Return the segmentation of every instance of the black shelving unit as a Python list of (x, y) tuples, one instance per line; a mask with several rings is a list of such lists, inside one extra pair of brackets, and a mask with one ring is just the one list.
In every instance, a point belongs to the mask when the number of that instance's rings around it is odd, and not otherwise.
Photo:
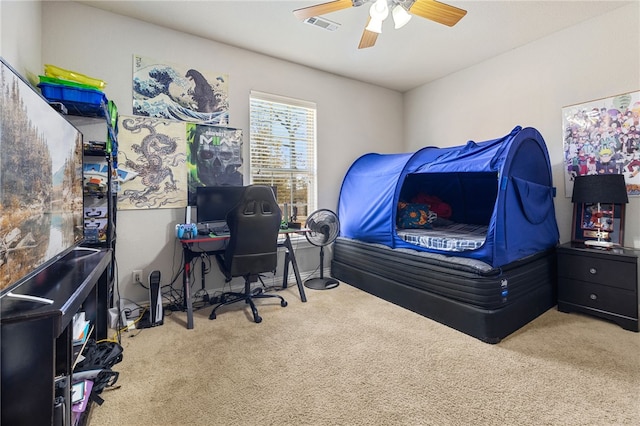
[[(85, 203), (85, 241), (84, 246), (94, 248), (110, 248), (113, 256), (110, 273), (108, 298), (109, 306), (113, 307), (113, 285), (115, 277), (115, 256), (116, 234), (117, 200), (117, 169), (118, 165), (117, 118), (117, 111), (115, 104), (105, 99), (98, 105), (61, 101), (67, 111), (67, 118), (83, 135), (85, 165), (91, 162), (105, 165), (98, 171), (105, 174), (104, 188), (92, 184), (85, 179), (84, 197)], [(100, 217), (90, 217), (91, 208), (100, 213)], [(103, 233), (101, 224), (106, 220), (106, 226)], [(98, 229), (89, 225), (97, 224)], [(100, 144), (90, 144), (95, 141)], [(103, 216), (102, 211), (106, 212)]]

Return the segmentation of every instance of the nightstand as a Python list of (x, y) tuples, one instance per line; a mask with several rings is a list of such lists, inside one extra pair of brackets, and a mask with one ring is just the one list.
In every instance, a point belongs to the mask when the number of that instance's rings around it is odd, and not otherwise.
[(640, 250), (626, 247), (617, 247), (607, 250), (588, 248), (583, 244), (573, 242), (561, 245), (557, 248), (558, 264), (558, 310), (562, 312), (578, 312), (596, 316), (607, 319), (616, 323), (624, 329), (639, 332), (638, 316), (640, 301), (638, 289), (638, 279), (640, 275)]

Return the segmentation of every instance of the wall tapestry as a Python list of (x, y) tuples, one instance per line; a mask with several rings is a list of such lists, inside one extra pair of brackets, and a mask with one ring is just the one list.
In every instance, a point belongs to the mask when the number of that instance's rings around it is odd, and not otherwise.
[(145, 117), (133, 117), (120, 115), (119, 120), (119, 162), (124, 168), (138, 174), (134, 178), (121, 184), (121, 190), (118, 194), (118, 210), (132, 209), (175, 208), (186, 207), (187, 199), (186, 134), (185, 123), (181, 122)]
[(200, 70), (178, 65), (164, 63), (148, 58), (134, 55), (133, 62), (133, 114), (138, 115), (178, 120), (222, 126), (228, 125), (229, 119), (228, 86), (228, 75)]
[(563, 142), (565, 165), (565, 197), (571, 197), (573, 190), (573, 180), (575, 176), (595, 174), (624, 174), (629, 196), (640, 196), (640, 91), (636, 91), (562, 108), (563, 124)]
[(196, 199), (196, 188), (200, 186), (220, 186), (227, 185), (238, 186), (243, 185), (242, 164), (242, 130), (229, 128), (188, 123), (186, 124), (189, 179), (189, 205), (195, 205)]

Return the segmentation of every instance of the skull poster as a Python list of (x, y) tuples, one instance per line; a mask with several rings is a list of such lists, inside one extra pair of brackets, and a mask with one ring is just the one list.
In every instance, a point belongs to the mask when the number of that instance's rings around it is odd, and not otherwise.
[(187, 147), (189, 178), (189, 205), (195, 205), (196, 198), (196, 188), (200, 186), (243, 186), (242, 161), (242, 130), (225, 127), (210, 126), (192, 123), (187, 123)]

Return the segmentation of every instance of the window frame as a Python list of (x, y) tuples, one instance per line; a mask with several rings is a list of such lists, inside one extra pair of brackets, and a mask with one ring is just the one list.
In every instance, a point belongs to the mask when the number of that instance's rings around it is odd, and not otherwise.
[[(299, 179), (306, 180), (306, 201), (297, 200), (296, 205), (298, 212), (296, 219), (300, 222), (305, 220), (307, 216), (317, 209), (317, 105), (313, 102), (251, 90), (249, 104), (249, 180), (251, 184), (258, 183), (278, 186), (278, 202), (283, 212), (283, 218), (289, 219), (293, 214), (295, 180)], [(289, 155), (284, 154), (283, 163), (289, 163), (276, 167), (266, 161), (267, 150), (289, 151)], [(268, 117), (278, 113), (284, 114), (284, 122), (298, 124), (293, 131), (281, 121), (278, 123), (273, 120), (262, 120), (258, 115), (262, 113)], [(266, 136), (256, 130), (264, 121), (268, 127)], [(289, 194), (285, 195), (282, 190), (283, 186), (289, 188)], [(279, 127), (283, 134), (277, 135), (275, 126)], [(267, 148), (263, 147), (257, 148), (257, 144), (266, 144)], [(268, 173), (270, 178), (258, 179)], [(297, 164), (293, 164), (296, 158), (300, 159)], [(298, 169), (299, 164), (305, 166)], [(261, 161), (260, 156), (264, 157)]]

